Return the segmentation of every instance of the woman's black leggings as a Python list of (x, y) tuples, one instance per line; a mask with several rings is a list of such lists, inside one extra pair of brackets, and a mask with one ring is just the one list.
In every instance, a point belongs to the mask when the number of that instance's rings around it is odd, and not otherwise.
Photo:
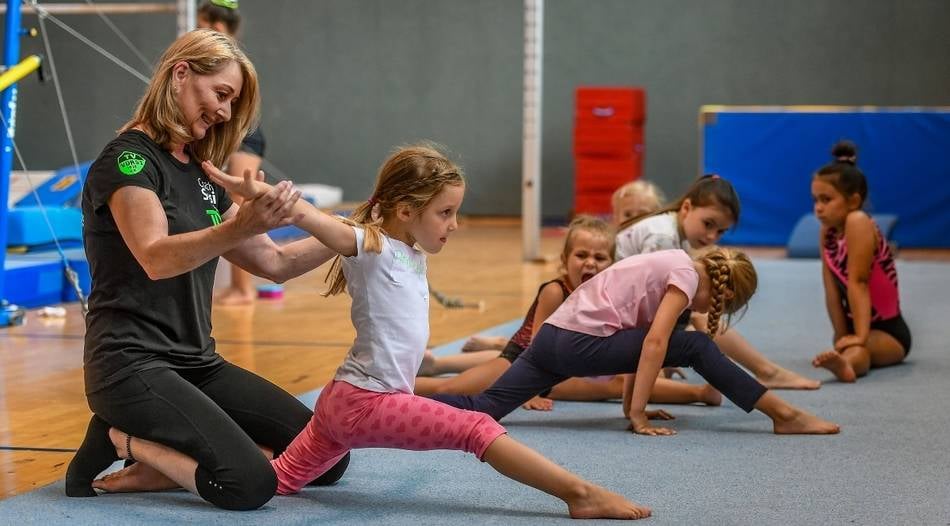
[[(135, 437), (161, 443), (198, 461), (195, 478), (199, 495), (216, 506), (233, 510), (257, 509), (275, 494), (277, 476), (259, 446), (272, 449), (277, 457), (312, 418), (312, 412), (289, 393), (255, 374), (226, 362), (205, 368), (176, 370), (165, 367), (141, 371), (107, 388), (88, 395), (88, 400), (94, 415), (85, 440), (67, 474), (67, 493), (86, 490), (85, 479), (93, 477), (115, 458), (115, 450), (105, 435), (110, 425)], [(315, 483), (322, 484), (334, 482), (342, 476), (349, 459), (345, 458)], [(101, 458), (108, 449), (111, 459)]]
[[(534, 338), (530, 346), (494, 384), (482, 393), (474, 396), (450, 395), (435, 395), (434, 399), (459, 408), (487, 413), (498, 421), (534, 396), (571, 377), (598, 376), (636, 372), (643, 343), (647, 333), (647, 329), (633, 329), (621, 330), (608, 337), (597, 337), (544, 324)], [(750, 412), (761, 396), (766, 392), (766, 388), (727, 358), (704, 332), (675, 330), (670, 338), (663, 367), (689, 366), (695, 370), (710, 384), (746, 412)]]

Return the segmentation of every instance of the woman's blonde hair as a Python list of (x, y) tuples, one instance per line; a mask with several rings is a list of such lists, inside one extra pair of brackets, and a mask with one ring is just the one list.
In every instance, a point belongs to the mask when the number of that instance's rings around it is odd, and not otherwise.
[[(720, 320), (723, 313), (727, 314), (727, 321), (723, 331), (729, 326), (733, 314), (747, 307), (748, 303), (755, 292), (757, 287), (757, 275), (754, 267), (747, 255), (740, 251), (721, 247), (716, 247), (699, 255), (696, 260), (703, 264), (710, 278), (712, 291), (710, 301), (710, 309), (708, 313), (707, 330), (710, 335), (714, 336), (720, 332)], [(731, 297), (727, 297), (727, 291), (731, 292)]]
[[(234, 152), (257, 120), (259, 108), (258, 78), (254, 67), (233, 38), (221, 33), (206, 29), (198, 29), (181, 36), (171, 44), (161, 57), (147, 88), (137, 107), (131, 120), (120, 129), (120, 133), (136, 127), (144, 128), (153, 140), (163, 147), (168, 148), (174, 143), (189, 144), (191, 154), (198, 161), (209, 159), (217, 166), (222, 166), (230, 154)], [(199, 75), (211, 75), (220, 71), (233, 61), (240, 65), (243, 81), (240, 96), (234, 101), (231, 120), (210, 127), (202, 139), (195, 140), (183, 118), (173, 85), (173, 71), (176, 64), (186, 61), (192, 73)]]
[(588, 215), (578, 215), (569, 224), (562, 253), (562, 261), (565, 261), (573, 249), (573, 239), (578, 231), (585, 231), (602, 236), (608, 241), (608, 256), (613, 259), (615, 247), (615, 237), (613, 228), (606, 222), (599, 218)]
[[(427, 142), (398, 148), (383, 163), (379, 171), (374, 191), (370, 199), (356, 208), (349, 219), (342, 219), (346, 223), (362, 227), (365, 231), (363, 251), (381, 252), (384, 221), (394, 216), (400, 204), (408, 205), (413, 212), (422, 211), (447, 185), (464, 186), (464, 179), (462, 169), (447, 158), (434, 143)], [(326, 279), (331, 284), (325, 295), (335, 295), (345, 290), (346, 278), (342, 271), (341, 256), (336, 256)]]

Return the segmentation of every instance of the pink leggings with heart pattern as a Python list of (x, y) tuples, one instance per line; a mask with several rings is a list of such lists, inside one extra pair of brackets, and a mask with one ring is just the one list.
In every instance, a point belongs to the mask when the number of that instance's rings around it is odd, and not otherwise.
[(349, 450), (361, 448), (393, 448), (419, 451), (441, 449), (466, 451), (474, 454), (480, 459), (493, 441), (506, 432), (504, 428), (489, 416), (483, 413), (458, 409), (427, 398), (400, 392), (375, 392), (359, 388), (343, 381), (333, 380), (322, 390), (314, 414), (309, 423), (278, 458), (272, 461), (278, 480), (277, 493), (283, 495), (295, 493), (335, 465)]

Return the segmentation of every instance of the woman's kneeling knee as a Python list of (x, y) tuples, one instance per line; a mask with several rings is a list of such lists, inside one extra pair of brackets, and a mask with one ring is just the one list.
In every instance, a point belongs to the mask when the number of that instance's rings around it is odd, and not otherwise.
[(243, 466), (228, 470), (222, 470), (226, 475), (216, 477), (213, 473), (199, 466), (196, 473), (196, 482), (199, 495), (209, 502), (223, 509), (239, 511), (245, 511), (257, 509), (267, 503), (275, 494), (277, 487), (277, 477), (269, 462), (262, 458), (262, 462), (254, 462), (254, 466)]

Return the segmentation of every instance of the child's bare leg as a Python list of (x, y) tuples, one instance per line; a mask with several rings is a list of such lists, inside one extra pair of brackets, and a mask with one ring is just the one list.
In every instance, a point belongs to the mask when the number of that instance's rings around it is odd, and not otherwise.
[(822, 385), (820, 381), (807, 378), (774, 363), (767, 358), (746, 340), (735, 330), (731, 329), (713, 339), (723, 353), (751, 371), (758, 381), (770, 389), (817, 389)]
[(475, 335), (468, 339), (461, 349), (463, 353), (474, 352), (489, 350), (495, 350), (500, 351), (504, 349), (508, 342), (508, 338), (495, 336), (487, 336)]
[(773, 421), (773, 429), (775, 434), (835, 434), (840, 432), (840, 427), (834, 423), (810, 414), (788, 403), (770, 391), (766, 391), (754, 406), (758, 410), (770, 417)]
[(608, 381), (600, 381), (583, 378), (571, 378), (554, 386), (547, 397), (555, 400), (576, 401), (598, 401), (623, 398), (623, 375), (617, 375)]
[[(98, 480), (93, 483), (93, 487), (111, 492), (149, 491), (155, 489), (167, 489), (175, 487), (182, 487), (197, 495), (195, 476), (197, 461), (182, 453), (161, 444), (133, 437), (130, 446), (137, 463), (121, 472), (125, 474)], [(128, 458), (127, 443), (127, 434), (112, 427), (109, 431), (109, 436), (120, 458)], [(135, 468), (139, 464), (144, 464), (151, 469), (143, 467)]]
[(489, 350), (468, 352), (446, 356), (434, 356), (431, 352), (427, 350), (418, 374), (421, 376), (435, 376), (445, 374), (453, 374), (462, 372), (489, 361), (499, 357), (500, 351), (494, 350)]
[[(649, 403), (670, 404), (684, 404), (701, 403), (711, 406), (719, 406), (722, 402), (722, 396), (720, 392), (708, 384), (698, 385), (675, 381), (661, 377), (657, 379), (649, 399)], [(620, 382), (622, 387), (622, 378)]]
[(879, 330), (870, 330), (866, 346), (870, 356), (871, 367), (875, 368), (893, 365), (900, 363), (905, 359), (906, 355), (905, 349), (894, 337), (887, 333)]
[(536, 488), (561, 499), (568, 505), (570, 516), (577, 519), (590, 518), (637, 519), (649, 517), (652, 512), (649, 508), (632, 503), (622, 496), (586, 481), (555, 464), (540, 454), (506, 435), (499, 435), (484, 452), (483, 459), (500, 473), (514, 480)]
[(447, 394), (472, 395), (480, 393), (492, 385), (511, 365), (505, 358), (495, 358), (452, 377), (446, 378), (417, 378), (414, 393), (421, 396), (430, 396), (436, 394)]

